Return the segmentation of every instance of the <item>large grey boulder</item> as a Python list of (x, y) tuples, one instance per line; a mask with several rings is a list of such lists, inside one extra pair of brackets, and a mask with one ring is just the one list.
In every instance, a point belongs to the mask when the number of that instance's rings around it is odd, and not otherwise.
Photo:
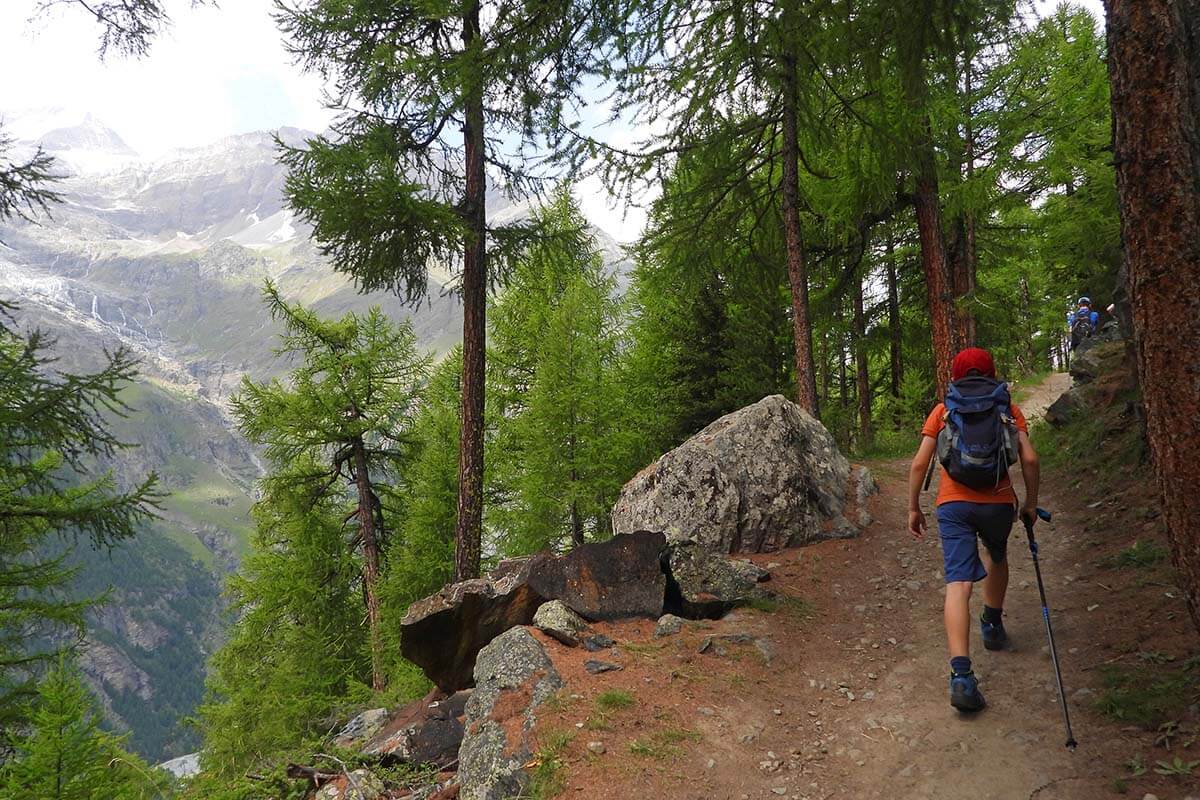
[(499, 636), (479, 653), (474, 672), (476, 687), (466, 705), (465, 734), (459, 753), (458, 779), (461, 800), (505, 800), (521, 796), (530, 779), (523, 766), (533, 758), (532, 732), (538, 708), (564, 685), (562, 680), (541, 644), (526, 628), (514, 628)]
[(764, 552), (824, 539), (845, 510), (850, 466), (825, 428), (813, 416), (782, 396), (775, 395), (721, 418), (638, 474), (623, 489), (611, 513), (614, 531), (662, 530), (670, 541), (693, 540), (712, 552)]

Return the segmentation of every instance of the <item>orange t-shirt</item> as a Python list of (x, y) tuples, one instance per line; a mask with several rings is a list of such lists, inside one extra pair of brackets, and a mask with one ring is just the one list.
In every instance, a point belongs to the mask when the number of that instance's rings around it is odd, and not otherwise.
[[(1017, 498), (1007, 473), (995, 488), (985, 489), (975, 489), (954, 481), (942, 467), (936, 505), (957, 501), (991, 504), (1016, 504)], [(945, 405), (939, 403), (928, 416), (922, 429), (922, 435), (936, 439), (939, 433), (945, 426)], [(1018, 431), (1028, 432), (1028, 425), (1020, 409), (1014, 404), (1009, 406)]]

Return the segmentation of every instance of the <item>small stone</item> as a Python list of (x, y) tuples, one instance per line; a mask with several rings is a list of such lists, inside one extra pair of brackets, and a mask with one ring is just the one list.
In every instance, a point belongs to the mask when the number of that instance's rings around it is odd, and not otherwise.
[(877, 678), (877, 674), (873, 672), (868, 672), (867, 675), (868, 679), (872, 680), (876, 680)]
[(894, 646), (897, 644), (897, 640), (894, 638), (889, 638), (885, 641), (890, 644)]
[(706, 768), (711, 770), (715, 767), (716, 763), (715, 759), (709, 758), (706, 762)]
[(715, 714), (714, 709), (707, 707), (698, 707), (696, 710), (698, 714), (705, 716), (714, 716)]
[(587, 749), (592, 753), (598, 755), (603, 755), (606, 751), (606, 747), (602, 741), (592, 741), (587, 743)]
[(787, 789), (783, 787), (774, 787), (770, 790), (776, 795), (782, 796), (787, 794)]
[(614, 640), (609, 637), (602, 634), (594, 634), (584, 639), (584, 645), (586, 650), (590, 652), (596, 652), (610, 648), (615, 644)]
[(1147, 793), (1143, 796), (1142, 800), (1159, 800), (1157, 795), (1151, 793)]
[(676, 634), (681, 631), (685, 620), (680, 617), (673, 614), (664, 614), (657, 622), (654, 633), (654, 637), (662, 637)]
[(782, 710), (777, 708), (773, 710), (773, 714), (777, 716), (781, 716), (783, 712), (782, 711)]
[(599, 674), (612, 671), (618, 671), (624, 668), (620, 665), (603, 661), (595, 660), (587, 660), (584, 664), (586, 671), (592, 674)]
[(569, 646), (574, 646), (578, 644), (580, 635), (587, 630), (587, 622), (564, 603), (560, 600), (552, 600), (539, 606), (534, 615), (533, 620), (534, 625), (548, 635)]

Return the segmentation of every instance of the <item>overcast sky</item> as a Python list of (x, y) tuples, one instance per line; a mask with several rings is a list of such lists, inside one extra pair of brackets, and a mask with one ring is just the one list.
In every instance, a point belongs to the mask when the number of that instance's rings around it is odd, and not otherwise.
[[(322, 106), (319, 80), (299, 72), (283, 48), (271, 14), (272, 0), (220, 0), (220, 7), (191, 9), (188, 0), (166, 0), (175, 25), (156, 41), (147, 59), (135, 60), (112, 56), (102, 64), (96, 56), (99, 28), (83, 10), (69, 3), (36, 20), (29, 20), (38, 0), (0, 0), (0, 103), (0, 113), (55, 108), (64, 109), (63, 119), (81, 118), (87, 111), (119, 133), (142, 156), (153, 157), (171, 149), (205, 144), (226, 135), (289, 125), (314, 130), (323, 129), (331, 118)], [(578, 192), (587, 216), (621, 241), (631, 241), (639, 231), (645, 214), (614, 208), (597, 181), (591, 181)], [(1102, 17), (1101, 0), (1084, 0), (1082, 4)], [(1037, 0), (1039, 13), (1054, 7), (1057, 0)]]

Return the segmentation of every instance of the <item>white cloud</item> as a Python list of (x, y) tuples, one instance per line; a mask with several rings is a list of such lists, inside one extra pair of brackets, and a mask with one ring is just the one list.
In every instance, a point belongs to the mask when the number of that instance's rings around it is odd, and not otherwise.
[(100, 27), (80, 8), (71, 3), (31, 21), (35, 0), (6, 0), (0, 10), (0, 74), (7, 76), (0, 88), (0, 111), (49, 107), (64, 108), (80, 118), (89, 110), (145, 156), (154, 156), (172, 148), (200, 145), (229, 134), (288, 125), (322, 129), (331, 117), (322, 107), (319, 79), (302, 73), (291, 62), (270, 14), (271, 0), (228, 0), (219, 7), (191, 8), (188, 2), (168, 2), (175, 25), (156, 40), (147, 58), (139, 60), (112, 55), (103, 63), (96, 54)]

